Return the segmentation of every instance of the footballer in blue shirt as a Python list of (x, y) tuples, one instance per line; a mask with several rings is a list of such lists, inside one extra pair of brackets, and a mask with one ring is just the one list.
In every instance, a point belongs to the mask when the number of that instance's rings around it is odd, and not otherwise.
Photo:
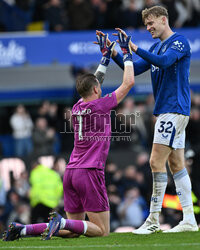
[[(134, 234), (150, 234), (160, 230), (159, 217), (167, 184), (167, 179), (166, 162), (167, 160), (174, 179), (177, 194), (179, 198), (183, 211), (183, 219), (178, 225), (171, 229), (163, 232), (168, 233), (188, 231), (198, 231), (198, 227), (194, 216), (192, 199), (191, 194), (191, 182), (184, 164), (185, 130), (189, 120), (190, 110), (190, 96), (189, 77), (190, 59), (191, 55), (190, 46), (186, 38), (178, 33), (174, 33), (169, 26), (168, 13), (164, 7), (159, 6), (155, 6), (142, 11), (142, 15), (143, 21), (147, 29), (151, 34), (153, 39), (157, 38), (161, 41), (154, 43), (152, 47), (147, 51), (140, 48), (132, 42), (130, 44), (132, 50), (141, 58), (134, 62), (134, 67), (135, 75), (138, 75), (150, 69), (151, 73), (152, 84), (155, 103), (154, 114), (157, 118), (155, 126), (153, 143), (150, 162), (153, 178), (153, 190), (150, 207), (150, 213), (147, 219), (141, 227), (133, 231)], [(111, 57), (122, 69), (124, 67), (122, 57), (115, 49)], [(126, 36), (126, 33), (117, 27), (116, 30)]]

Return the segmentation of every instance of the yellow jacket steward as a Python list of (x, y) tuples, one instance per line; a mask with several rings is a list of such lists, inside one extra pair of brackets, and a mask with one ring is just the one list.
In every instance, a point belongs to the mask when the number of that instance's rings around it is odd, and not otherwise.
[(30, 194), (30, 202), (32, 207), (35, 207), (38, 203), (42, 204), (51, 208), (53, 208), (57, 207), (59, 203), (62, 196), (63, 191), (63, 187), (61, 179), (58, 173), (55, 171), (47, 167), (42, 165), (39, 165), (31, 171), (30, 178), (31, 187)]

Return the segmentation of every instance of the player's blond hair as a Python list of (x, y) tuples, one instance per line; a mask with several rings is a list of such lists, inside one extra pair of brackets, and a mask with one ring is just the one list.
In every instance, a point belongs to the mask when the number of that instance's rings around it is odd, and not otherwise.
[(161, 6), (152, 6), (154, 7), (144, 9), (142, 12), (142, 19), (144, 24), (145, 22), (145, 20), (151, 15), (155, 17), (166, 16), (168, 20), (169, 18), (167, 9)]

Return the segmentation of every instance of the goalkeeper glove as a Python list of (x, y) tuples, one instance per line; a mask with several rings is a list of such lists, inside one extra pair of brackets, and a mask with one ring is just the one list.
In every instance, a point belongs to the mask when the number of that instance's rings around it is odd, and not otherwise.
[(119, 44), (120, 46), (124, 56), (123, 55), (123, 59), (124, 63), (126, 61), (132, 61), (132, 51), (130, 47), (130, 44), (131, 36), (126, 37), (123, 33), (119, 32), (118, 33), (118, 38)]
[(101, 60), (101, 63), (102, 65), (107, 67), (110, 61), (110, 57), (111, 57), (113, 51), (116, 44), (116, 42), (112, 42), (108, 47), (107, 42), (107, 40), (108, 34), (104, 35), (106, 36), (100, 35), (95, 36), (97, 37), (97, 39), (98, 43), (103, 56)]

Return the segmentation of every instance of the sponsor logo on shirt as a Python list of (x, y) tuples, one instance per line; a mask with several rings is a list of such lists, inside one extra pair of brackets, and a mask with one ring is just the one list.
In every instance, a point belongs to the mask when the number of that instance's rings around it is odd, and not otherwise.
[(159, 71), (159, 67), (152, 65), (151, 66), (151, 70), (152, 72)]

